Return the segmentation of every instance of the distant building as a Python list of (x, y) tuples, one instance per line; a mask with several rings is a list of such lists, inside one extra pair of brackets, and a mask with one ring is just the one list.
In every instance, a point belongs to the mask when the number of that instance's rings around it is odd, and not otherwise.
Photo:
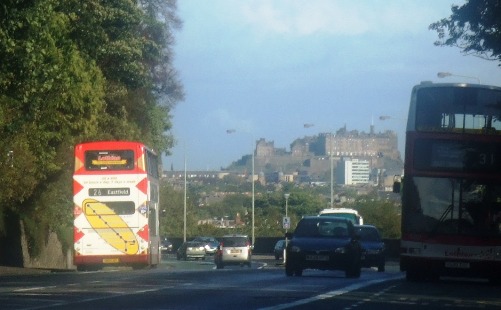
[[(370, 181), (383, 186), (381, 178), (385, 173), (378, 173), (375, 177), (370, 175), (369, 171), (387, 171), (391, 176), (395, 170), (400, 171), (403, 166), (398, 148), (397, 134), (389, 130), (377, 133), (371, 124), (369, 133), (356, 130), (349, 131), (345, 126), (335, 132), (323, 133), (296, 139), (290, 144), (290, 152), (283, 148), (276, 148), (273, 141), (266, 141), (265, 137), (257, 140), (252, 154), (243, 155), (242, 158), (221, 171), (192, 171), (187, 174), (187, 181), (191, 183), (202, 182), (209, 182), (216, 179), (222, 179), (229, 174), (236, 175), (249, 181), (259, 181), (262, 185), (274, 183), (289, 182), (324, 182), (330, 178), (330, 170), (334, 169), (341, 181), (337, 184), (366, 184)], [(164, 176), (173, 183), (182, 185), (183, 171), (173, 171), (172, 166), (170, 171), (164, 171)]]
[(336, 181), (338, 184), (349, 185), (356, 185), (367, 184), (369, 183), (370, 169), (370, 162), (367, 160), (353, 159), (349, 159), (343, 158), (338, 164), (336, 171), (337, 175)]

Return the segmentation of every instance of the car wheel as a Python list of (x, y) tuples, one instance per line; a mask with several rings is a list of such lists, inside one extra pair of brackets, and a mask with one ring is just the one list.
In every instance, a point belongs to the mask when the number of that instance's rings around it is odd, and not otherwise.
[(285, 267), (285, 272), (287, 277), (290, 277), (294, 275), (294, 271), (287, 263)]
[(359, 260), (358, 262), (354, 262), (345, 272), (346, 277), (351, 278), (359, 278), (361, 275), (361, 265)]

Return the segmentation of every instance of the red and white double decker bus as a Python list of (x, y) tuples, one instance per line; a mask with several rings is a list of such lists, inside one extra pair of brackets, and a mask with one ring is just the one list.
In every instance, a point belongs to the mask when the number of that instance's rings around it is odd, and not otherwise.
[(406, 136), (404, 176), (402, 190), (402, 231), (400, 265), (408, 280), (437, 279), (441, 276), (460, 276), (486, 278), (500, 283), (501, 274), (501, 88), (483, 85), (465, 84), (437, 84), (424, 82), (412, 89)]
[(160, 169), (158, 157), (154, 152), (141, 143), (121, 141), (99, 141), (79, 144), (75, 146), (75, 168), (73, 178), (74, 204), (74, 262), (78, 270), (96, 269), (109, 265), (125, 265), (137, 268), (156, 265), (160, 263), (159, 212), (159, 177)]

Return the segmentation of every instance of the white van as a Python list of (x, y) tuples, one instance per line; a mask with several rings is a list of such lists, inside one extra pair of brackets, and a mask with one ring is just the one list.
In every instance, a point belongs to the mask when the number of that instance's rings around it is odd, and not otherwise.
[(346, 208), (328, 208), (330, 209), (325, 209), (321, 211), (320, 210), (319, 216), (334, 216), (344, 218), (350, 220), (353, 224), (358, 225), (363, 225), (363, 219), (360, 215), (357, 210)]

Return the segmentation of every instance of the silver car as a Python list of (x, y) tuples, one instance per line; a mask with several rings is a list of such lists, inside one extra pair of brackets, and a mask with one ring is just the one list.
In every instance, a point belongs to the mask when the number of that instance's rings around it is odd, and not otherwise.
[(200, 242), (205, 244), (205, 248), (206, 254), (210, 255), (214, 255), (216, 253), (218, 245), (219, 245), (219, 241), (213, 237), (197, 237), (192, 240), (195, 241)]
[(205, 248), (203, 243), (199, 242), (191, 241), (187, 241), (189, 242), (184, 242), (179, 248), (177, 251), (177, 260), (199, 259), (205, 260)]
[(219, 239), (220, 243), (217, 251), (215, 255), (215, 260), (216, 268), (220, 269), (227, 265), (246, 265), (251, 268), (252, 248), (253, 248), (249, 239), (247, 235), (226, 235)]

